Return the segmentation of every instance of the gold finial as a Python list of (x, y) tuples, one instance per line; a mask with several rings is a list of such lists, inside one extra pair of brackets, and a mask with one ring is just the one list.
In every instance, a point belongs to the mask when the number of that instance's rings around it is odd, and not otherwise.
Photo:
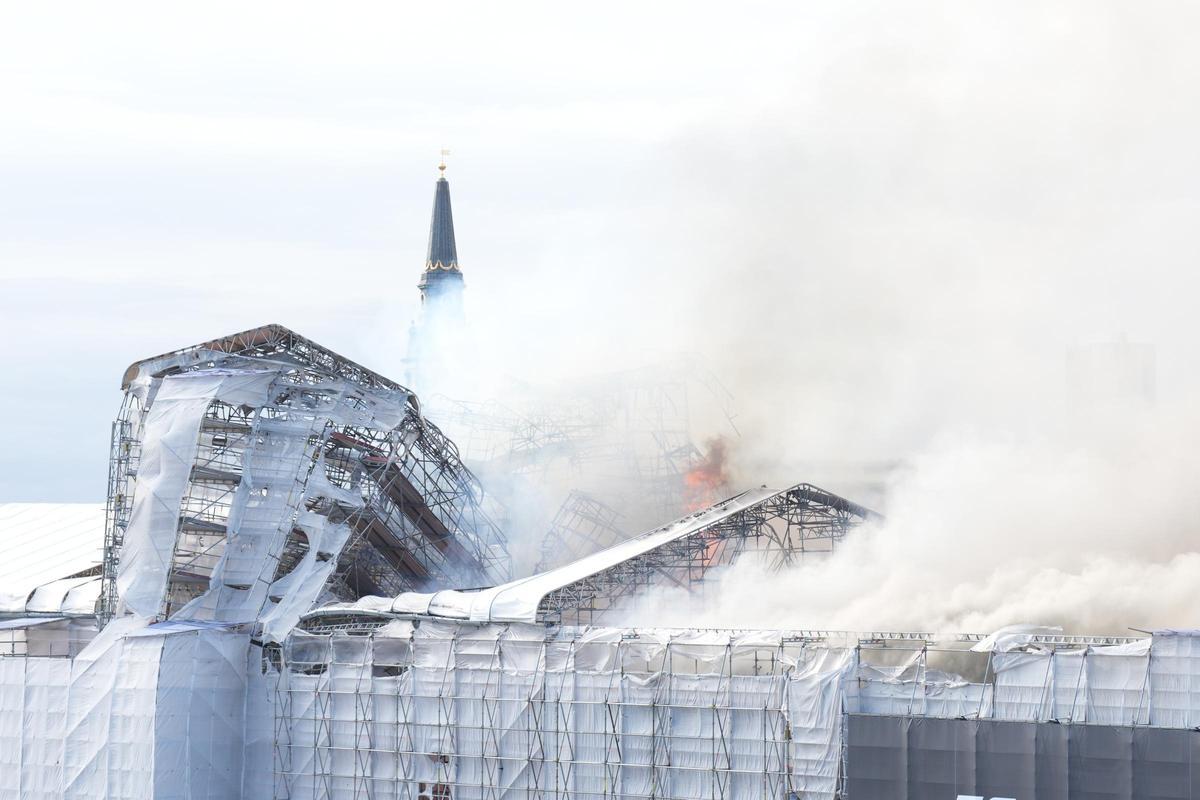
[(438, 168), (440, 173), (444, 178), (444, 173), (446, 169), (446, 156), (450, 155), (450, 150), (446, 149), (441, 149), (441, 159)]

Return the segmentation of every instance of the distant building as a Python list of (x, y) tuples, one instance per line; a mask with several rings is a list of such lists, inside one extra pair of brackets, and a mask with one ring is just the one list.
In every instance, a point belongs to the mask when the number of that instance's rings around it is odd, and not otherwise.
[(421, 295), (421, 309), (410, 330), (407, 380), (410, 386), (428, 392), (434, 366), (453, 355), (464, 321), (463, 301), (464, 279), (458, 261), (449, 185), (445, 175), (446, 164), (443, 160), (439, 165), (439, 176), (436, 185), (426, 262), (418, 285)]

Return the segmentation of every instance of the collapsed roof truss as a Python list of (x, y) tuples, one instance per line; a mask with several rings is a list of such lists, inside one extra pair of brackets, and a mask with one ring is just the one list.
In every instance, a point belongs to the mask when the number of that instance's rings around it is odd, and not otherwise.
[[(567, 624), (593, 624), (622, 600), (652, 585), (672, 585), (689, 589), (705, 580), (712, 570), (730, 564), (747, 551), (761, 554), (770, 568), (778, 569), (803, 559), (807, 553), (830, 553), (853, 527), (878, 516), (870, 510), (810, 484), (799, 484), (727, 513), (718, 513), (712, 520), (693, 528), (687, 535), (670, 538), (655, 547), (609, 565), (581, 579), (563, 585), (546, 594), (537, 607), (540, 621)], [(712, 508), (694, 516), (711, 513)]]
[[(176, 522), (154, 522), (154, 537), (171, 536), (165, 591), (157, 615), (194, 614), (201, 595), (215, 591), (230, 541), (240, 536), (237, 568), (225, 563), (221, 593), (251, 592), (277, 603), (299, 578), (287, 579), (303, 562), (311, 573), (329, 575), (314, 601), (351, 601), (366, 594), (391, 594), (423, 588), (483, 585), (508, 578), (508, 558), (503, 535), (480, 509), (483, 490), (444, 434), (421, 416), (415, 398), (405, 388), (279, 326), (267, 326), (135, 363), (125, 374), (126, 397), (113, 428), (101, 611), (107, 619), (122, 605), (117, 591), (127, 533), (138, 504), (171, 459), (187, 458), (181, 491), (159, 505), (179, 503)], [(194, 424), (194, 439), (145, 442), (153, 408), (179, 399), (162, 400), (164, 382), (188, 379), (259, 381), (258, 400), (233, 400), (215, 393), (193, 418), (158, 426), (174, 435)], [(248, 535), (261, 539), (251, 548), (260, 564), (247, 563)], [(149, 455), (149, 483), (138, 480)]]

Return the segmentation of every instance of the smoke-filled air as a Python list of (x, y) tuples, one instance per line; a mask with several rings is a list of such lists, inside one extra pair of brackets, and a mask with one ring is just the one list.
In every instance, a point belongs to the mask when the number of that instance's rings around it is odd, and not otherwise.
[(748, 562), (729, 569), (700, 596), (656, 600), (656, 623), (854, 628), (989, 629), (1015, 622), (1057, 623), (1085, 631), (1195, 623), (1200, 607), (1198, 366), (1200, 123), (1200, 8), (1170, 3), (914, 3), (755, 4), (716, 15), (689, 4), (620, 7), (605, 15), (578, 15), (552, 4), (472, 9), (449, 22), (441, 8), (288, 15), (237, 8), (239, 25), (151, 5), (126, 19), (82, 10), (73, 27), (31, 9), (0, 55), (19, 80), (1, 87), (0, 164), (10, 202), (0, 218), (3, 259), (0, 330), (7, 342), (37, 341), (9, 355), (11, 385), (54, 389), (4, 392), (0, 413), (21, 422), (1, 459), (7, 500), (102, 500), (116, 379), (133, 359), (276, 321), (384, 374), (406, 380), (439, 146), (447, 148), (466, 324), (413, 387), (482, 481), (520, 576), (584, 552), (548, 545), (547, 532), (587, 512), (598, 544), (637, 534), (749, 487), (811, 483), (880, 512), (885, 519), (854, 530), (833, 555), (765, 576)]
[[(661, 381), (693, 381), (685, 424), (695, 447), (676, 514), (650, 502), (651, 485), (623, 494), (602, 481), (608, 468), (631, 475), (626, 462), (596, 469), (578, 460), (543, 465), (534, 492), (509, 496), (522, 511), (509, 532), (519, 566), (532, 569), (546, 525), (568, 488), (581, 486), (624, 511), (622, 534), (634, 534), (747, 487), (811, 482), (874, 508), (885, 517), (849, 535), (836, 554), (772, 573), (746, 558), (711, 581), (702, 596), (664, 589), (627, 607), (627, 623), (881, 630), (981, 631), (1031, 621), (1093, 632), (1194, 622), (1200, 607), (1200, 503), (1197, 499), (1197, 280), (1193, 188), (1200, 176), (1190, 143), (1200, 134), (1200, 106), (1189, 86), (1200, 62), (1185, 37), (1143, 12), (1093, 9), (1085, 31), (1050, 9), (1031, 12), (1018, 28), (977, 9), (953, 6), (933, 29), (882, 7), (895, 24), (856, 31), (850, 12), (812, 20), (813, 42), (797, 42), (780, 92), (736, 117), (707, 109), (641, 168), (642, 177), (601, 255), (581, 248), (575, 261), (545, 255), (529, 285), (486, 273), (468, 285), (473, 343), (437, 382), (456, 394), (524, 406), (586, 402), (598, 407), (638, 367)], [(492, 475), (490, 486), (509, 494), (508, 476)]]

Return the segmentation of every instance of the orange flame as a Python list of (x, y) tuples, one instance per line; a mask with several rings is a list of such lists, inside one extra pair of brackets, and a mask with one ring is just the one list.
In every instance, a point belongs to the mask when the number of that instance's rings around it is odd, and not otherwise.
[(686, 512), (693, 512), (707, 507), (718, 501), (729, 482), (726, 462), (728, 454), (727, 442), (719, 437), (706, 441), (706, 452), (701, 461), (684, 475), (684, 498)]

